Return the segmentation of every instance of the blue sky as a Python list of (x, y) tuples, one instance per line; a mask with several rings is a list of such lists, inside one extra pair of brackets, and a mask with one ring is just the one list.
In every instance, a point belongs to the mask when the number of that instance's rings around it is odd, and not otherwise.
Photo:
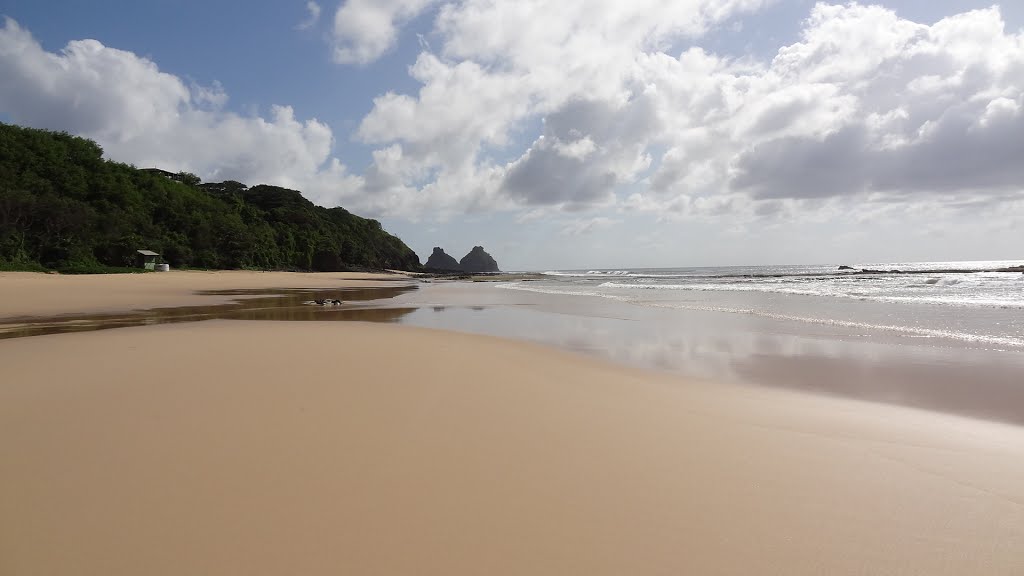
[(1015, 166), (1024, 148), (1024, 5), (960, 1), (893, 0), (871, 4), (818, 3), (802, 0), (638, 0), (627, 5), (610, 0), (579, 0), (559, 3), (467, 0), (347, 0), (343, 2), (76, 2), (0, 0), (0, 74), (12, 80), (0, 89), (0, 118), (20, 124), (73, 132), (98, 140), (112, 160), (197, 172), (205, 181), (229, 178), (297, 187), (313, 200), (377, 218), (425, 258), (436, 244), (458, 257), (481, 243), (508, 269), (1017, 258), (1024, 243), (1024, 170)]

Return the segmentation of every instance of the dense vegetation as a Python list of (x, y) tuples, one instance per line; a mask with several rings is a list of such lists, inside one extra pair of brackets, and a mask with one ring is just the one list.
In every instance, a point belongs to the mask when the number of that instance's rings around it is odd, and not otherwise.
[(343, 209), (317, 207), (293, 190), (263, 185), (250, 187), (234, 181), (204, 184), (194, 175), (140, 169), (102, 159), (102, 149), (94, 142), (69, 135), (0, 124), (0, 269), (56, 269), (70, 271), (88, 271), (133, 265), (137, 249), (157, 250), (172, 267), (284, 269), (328, 271), (389, 268), (413, 270), (420, 267), (417, 255), (396, 237), (385, 232), (377, 221), (356, 216)]

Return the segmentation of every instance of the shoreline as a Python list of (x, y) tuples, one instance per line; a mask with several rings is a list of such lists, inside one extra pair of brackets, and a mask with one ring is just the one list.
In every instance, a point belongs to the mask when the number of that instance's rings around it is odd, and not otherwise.
[[(364, 275), (238, 272), (193, 274), (186, 272), (175, 276), (154, 275), (169, 285), (157, 293), (166, 307), (130, 311), (0, 319), (0, 340), (141, 326), (202, 322), (211, 320), (350, 321), (393, 323), (531, 342), (645, 370), (657, 370), (690, 379), (773, 388), (908, 407), (1024, 426), (1024, 387), (1019, 386), (1019, 374), (1024, 372), (1024, 353), (964, 346), (957, 342), (926, 342), (887, 333), (850, 333), (841, 326), (812, 327), (785, 319), (754, 319), (715, 311), (650, 309), (599, 298), (585, 298), (545, 292), (494, 290), (487, 283), (434, 281), (390, 275)], [(109, 296), (141, 288), (121, 285), (123, 277), (95, 277), (105, 287), (86, 296), (106, 298), (102, 306), (119, 307)], [(0, 301), (12, 301), (11, 285), (0, 276)], [(311, 306), (309, 300), (344, 300), (341, 306)], [(55, 286), (45, 274), (21, 279)], [(266, 288), (272, 282), (293, 286), (323, 286), (319, 288)], [(184, 301), (204, 304), (170, 305)], [(144, 291), (142, 302), (153, 295)]]

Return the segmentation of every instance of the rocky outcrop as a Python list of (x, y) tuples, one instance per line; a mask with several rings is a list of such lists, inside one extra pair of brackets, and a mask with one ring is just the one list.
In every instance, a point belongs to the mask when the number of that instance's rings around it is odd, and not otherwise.
[(497, 262), (480, 246), (476, 246), (458, 262), (439, 247), (434, 247), (432, 252), (425, 265), (426, 269), (438, 272), (444, 272), (487, 273), (500, 271)]
[(472, 273), (491, 272), (500, 272), (497, 262), (480, 246), (475, 246), (459, 263), (461, 270)]
[(443, 249), (439, 247), (434, 247), (432, 253), (425, 264), (425, 268), (434, 270), (453, 271), (460, 271), (462, 269), (458, 261), (451, 256), (445, 253)]

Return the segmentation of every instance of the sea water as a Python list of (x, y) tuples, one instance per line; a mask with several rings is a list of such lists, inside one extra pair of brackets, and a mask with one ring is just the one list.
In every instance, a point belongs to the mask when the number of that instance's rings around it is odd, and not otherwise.
[[(991, 271), (1022, 264), (1014, 261), (969, 262), (863, 263), (850, 264), (856, 270), (839, 270), (837, 265), (755, 266), (645, 269), (550, 270), (543, 273), (540, 280), (503, 283), (498, 288), (542, 293), (605, 298), (641, 307), (692, 310), (756, 316), (863, 331), (895, 334), (908, 338), (948, 340), (983, 348), (1024, 350), (1024, 273)], [(863, 269), (885, 271), (880, 273), (860, 273)]]

